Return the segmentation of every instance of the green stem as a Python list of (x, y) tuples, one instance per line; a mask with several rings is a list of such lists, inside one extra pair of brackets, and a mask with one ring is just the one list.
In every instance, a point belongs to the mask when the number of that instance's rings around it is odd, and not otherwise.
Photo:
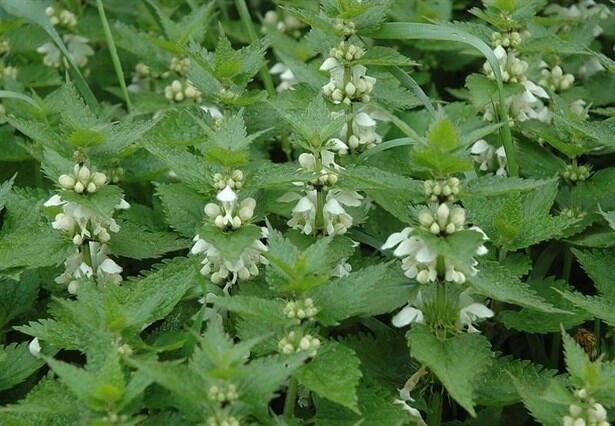
[(443, 398), (441, 392), (434, 392), (431, 398), (429, 406), (429, 412), (427, 418), (427, 424), (430, 426), (438, 426), (442, 424), (442, 416)]
[(297, 393), (297, 389), (298, 385), (297, 380), (293, 377), (291, 379), (288, 387), (283, 410), (283, 415), (288, 418), (292, 418), (294, 415), (294, 411), (296, 403)]
[(89, 241), (85, 241), (83, 245), (82, 246), (82, 254), (83, 260), (88, 266), (92, 267), (92, 260), (90, 248), (89, 243)]
[(116, 47), (103, 6), (102, 0), (97, 0), (97, 5), (99, 14), (105, 35), (112, 61), (119, 84), (129, 113), (132, 113), (132, 106), (126, 85), (123, 71)]
[[(235, 4), (240, 16), (241, 20), (247, 31), (251, 42), (255, 42), (258, 38), (245, 0), (235, 0)], [(275, 96), (276, 92), (273, 82), (266, 65), (259, 72), (264, 85), (266, 89), (270, 96)]]

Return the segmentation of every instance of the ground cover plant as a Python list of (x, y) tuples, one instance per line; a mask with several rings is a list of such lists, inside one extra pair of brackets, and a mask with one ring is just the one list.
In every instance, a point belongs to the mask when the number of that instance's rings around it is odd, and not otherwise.
[(527, 0), (64, 0), (60, 1), (0, 0), (0, 425), (389, 425), (424, 424), (608, 426), (615, 413), (615, 17), (610, 2)]

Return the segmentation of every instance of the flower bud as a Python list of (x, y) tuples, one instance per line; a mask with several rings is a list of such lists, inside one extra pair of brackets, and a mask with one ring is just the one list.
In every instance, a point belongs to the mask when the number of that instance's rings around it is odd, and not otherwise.
[(351, 82), (348, 82), (345, 87), (345, 91), (347, 95), (352, 96), (356, 93), (356, 89), (355, 85)]
[(240, 227), (241, 227), (242, 222), (239, 216), (234, 216), (232, 220), (232, 225), (233, 229), (237, 229)]
[(418, 273), (416, 278), (419, 283), (424, 284), (428, 283), (429, 281), (429, 273), (427, 270), (423, 270)]
[(67, 289), (70, 294), (74, 295), (78, 293), (80, 285), (79, 282), (80, 281), (74, 280), (68, 284), (68, 288)]
[(223, 216), (220, 215), (216, 217), (214, 222), (215, 226), (222, 229), (226, 227), (225, 221)]
[(435, 222), (430, 226), (429, 230), (432, 234), (436, 235), (440, 233), (440, 226), (438, 225), (439, 224)]
[(244, 206), (246, 207), (242, 207), (239, 211), (239, 218), (244, 221), (246, 221), (250, 220), (253, 216), (253, 209), (248, 206)]
[(98, 172), (94, 172), (91, 176), (91, 180), (98, 186), (102, 186), (106, 183), (107, 179), (106, 175), (102, 173)]
[(87, 191), (88, 193), (92, 193), (96, 192), (97, 188), (94, 182), (90, 182), (87, 186)]
[(64, 174), (60, 176), (58, 180), (61, 187), (65, 189), (71, 189), (75, 186), (75, 181), (74, 177), (69, 175)]
[(250, 278), (250, 274), (249, 270), (246, 267), (242, 267), (238, 272), (238, 276), (240, 280), (246, 280)]
[(205, 206), (204, 210), (205, 214), (211, 219), (213, 219), (217, 217), (220, 213), (220, 208), (217, 204), (213, 203), (209, 203)]
[(438, 221), (445, 224), (448, 219), (449, 213), (449, 209), (447, 204), (443, 202), (438, 208), (436, 213), (438, 218)]
[(90, 171), (88, 167), (84, 165), (80, 169), (78, 175), (79, 180), (84, 183), (90, 178)]
[(425, 209), (419, 213), (419, 221), (422, 226), (429, 227), (433, 224), (434, 221), (433, 216), (429, 210)]
[(83, 239), (81, 235), (80, 234), (76, 234), (73, 238), (72, 240), (73, 244), (77, 245), (81, 245), (83, 241)]
[(104, 243), (109, 241), (111, 237), (107, 230), (103, 229), (98, 235), (98, 237), (99, 241)]
[(78, 193), (83, 193), (85, 188), (84, 189), (84, 185), (80, 182), (77, 182), (74, 187), (74, 191)]
[(182, 90), (182, 86), (180, 81), (176, 80), (174, 80), (171, 85), (171, 89), (175, 92), (179, 92)]

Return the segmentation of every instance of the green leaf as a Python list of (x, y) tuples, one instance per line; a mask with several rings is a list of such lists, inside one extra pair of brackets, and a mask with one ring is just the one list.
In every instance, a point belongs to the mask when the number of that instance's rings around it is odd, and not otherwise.
[(312, 361), (297, 371), (296, 376), (300, 384), (301, 384), (321, 397), (346, 407), (359, 415), (357, 389), (361, 376), (359, 368), (360, 362), (353, 351), (342, 344), (330, 341), (322, 347)]
[(460, 142), (456, 127), (452, 121), (446, 117), (440, 117), (431, 125), (427, 135), (427, 141), (430, 147), (446, 152), (455, 150), (459, 145)]
[(493, 359), (493, 354), (490, 349), (489, 341), (483, 336), (478, 334), (464, 334), (447, 339), (443, 341), (438, 339), (424, 326), (415, 326), (407, 333), (411, 356), (428, 367), (438, 378), (453, 398), (475, 418), (476, 414), (474, 408), (476, 396), (475, 395), (481, 375), (491, 366)]
[(4, 209), (6, 202), (7, 197), (12, 188), (15, 179), (17, 175), (15, 174), (9, 180), (5, 181), (1, 184), (0, 185), (0, 212)]
[(19, 281), (0, 278), (0, 330), (15, 319), (29, 312), (34, 310), (41, 284), (39, 275), (34, 271), (27, 271), (22, 274)]
[(205, 204), (205, 199), (194, 190), (183, 184), (158, 184), (156, 187), (156, 195), (160, 198), (167, 222), (171, 228), (175, 230), (181, 235), (185, 237), (191, 238), (195, 235), (197, 228), (203, 221), (203, 207)]
[(342, 320), (355, 316), (371, 316), (390, 312), (406, 303), (415, 289), (414, 285), (409, 284), (407, 279), (399, 272), (398, 267), (383, 263), (366, 267), (315, 289), (310, 293), (319, 311), (317, 317), (318, 321), (330, 326)]
[(547, 369), (543, 366), (526, 360), (519, 359), (515, 359), (510, 356), (504, 356), (496, 359), (487, 373), (483, 374), (480, 383), (476, 389), (476, 402), (482, 405), (493, 406), (505, 406), (514, 404), (520, 402), (521, 398), (513, 381), (513, 379), (518, 383), (522, 383), (527, 386), (534, 387), (547, 386), (548, 382), (558, 373), (555, 370)]
[(587, 296), (577, 292), (569, 292), (565, 291), (561, 293), (563, 297), (578, 307), (584, 310), (591, 315), (604, 321), (610, 325), (615, 327), (615, 301), (611, 298), (596, 296)]
[(548, 313), (567, 313), (567, 311), (558, 308), (546, 301), (535, 292), (527, 283), (523, 283), (520, 279), (513, 275), (510, 271), (494, 262), (485, 261), (481, 261), (479, 267), (479, 273), (469, 279), (470, 285), (474, 288), (481, 294), (499, 301), (513, 304), (536, 310), (536, 311)]
[(563, 280), (557, 280), (553, 277), (548, 277), (538, 281), (533, 281), (529, 283), (531, 288), (548, 302), (561, 309), (567, 310), (571, 314), (561, 314), (541, 312), (525, 308), (518, 311), (507, 310), (499, 313), (498, 318), (507, 328), (533, 333), (545, 333), (558, 332), (563, 324), (564, 329), (569, 329), (582, 323), (590, 319), (586, 312), (577, 308), (570, 302), (562, 297), (556, 290), (572, 290), (571, 286)]
[(6, 346), (0, 347), (0, 390), (4, 390), (9, 389), (22, 382), (44, 365), (44, 360), (33, 357), (28, 348), (28, 343), (22, 343), (20, 344), (12, 343)]
[(382, 386), (361, 383), (357, 392), (359, 401), (358, 404), (361, 415), (335, 404), (319, 398), (315, 401), (316, 411), (316, 424), (326, 426), (353, 426), (359, 424), (363, 426), (394, 426), (405, 425), (412, 419), (407, 412), (402, 409), (401, 405), (392, 403), (396, 396), (388, 389)]
[(615, 258), (615, 251), (611, 249), (599, 250), (581, 250), (573, 248), (571, 250), (576, 257), (584, 271), (590, 276), (595, 286), (601, 293), (610, 297), (615, 297), (615, 288), (612, 276), (613, 259)]
[(181, 250), (186, 248), (190, 245), (190, 241), (177, 239), (174, 234), (166, 232), (155, 232), (149, 231), (144, 227), (132, 222), (122, 222), (119, 232), (112, 235), (109, 245), (113, 254), (134, 259), (144, 259), (160, 257), (166, 253)]
[(30, 225), (24, 226), (11, 233), (3, 235), (0, 239), (0, 270), (4, 270), (12, 268), (24, 268), (28, 269), (58, 265), (64, 261), (67, 257), (73, 253), (75, 249), (72, 243), (65, 241), (57, 231), (51, 228), (49, 224), (38, 223)]

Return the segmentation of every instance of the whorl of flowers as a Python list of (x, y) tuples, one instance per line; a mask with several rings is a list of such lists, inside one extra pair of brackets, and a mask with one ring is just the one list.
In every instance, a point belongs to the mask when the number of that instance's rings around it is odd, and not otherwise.
[(280, 62), (278, 62), (271, 67), (269, 71), (271, 75), (279, 75), (280, 82), (276, 88), (277, 92), (283, 92), (289, 90), (293, 90), (293, 88), (298, 82), (294, 74), (290, 68), (284, 64)]
[(202, 103), (202, 95), (200, 91), (188, 80), (173, 80), (170, 84), (165, 87), (164, 92), (165, 97), (173, 102), (192, 101), (198, 104)]
[(563, 426), (609, 426), (610, 424), (607, 417), (607, 412), (604, 406), (597, 402), (591, 396), (590, 392), (586, 389), (581, 389), (574, 392), (577, 402), (569, 406), (569, 414), (563, 417), (562, 422)]
[[(64, 42), (72, 60), (78, 67), (85, 67), (88, 62), (88, 58), (94, 54), (94, 51), (89, 44), (89, 39), (76, 34), (68, 33), (62, 36)], [(67, 10), (63, 10), (59, 11), (50, 6), (45, 10), (53, 26), (62, 26), (68, 31), (73, 31), (78, 22), (76, 16), (71, 12)], [(38, 53), (44, 54), (43, 63), (49, 67), (60, 68), (64, 66), (63, 54), (54, 43), (50, 41), (45, 43), (36, 49)]]
[[(76, 252), (64, 262), (65, 270), (55, 281), (60, 284), (67, 284), (69, 293), (75, 294), (78, 290), (80, 280), (86, 278), (95, 278), (100, 282), (112, 282), (117, 283), (122, 280), (121, 273), (123, 269), (107, 256), (108, 248), (105, 244), (111, 239), (110, 233), (117, 233), (121, 228), (112, 217), (106, 217), (102, 216), (92, 209), (76, 202), (63, 200), (62, 192), (54, 195), (43, 204), (47, 207), (59, 208), (63, 210), (55, 216), (52, 227), (67, 236), (76, 246)], [(93, 172), (83, 163), (77, 163), (71, 173), (61, 175), (58, 180), (58, 184), (63, 191), (73, 191), (83, 197), (91, 196), (108, 183), (107, 175), (100, 172)], [(131, 207), (122, 198), (114, 210), (122, 210)]]
[(285, 10), (270, 10), (265, 13), (263, 18), (261, 30), (264, 34), (270, 33), (276, 31), (283, 33), (286, 33), (295, 38), (301, 38), (301, 30), (305, 28), (305, 24)]
[(571, 87), (575, 80), (574, 74), (569, 73), (565, 73), (559, 65), (554, 66), (552, 69), (548, 69), (548, 65), (543, 61), (541, 64), (542, 69), (541, 73), (542, 77), (539, 83), (540, 85), (548, 88), (554, 91), (565, 91)]
[(300, 170), (317, 173), (317, 178), (302, 185), (304, 189), (300, 192), (290, 192), (279, 199), (283, 202), (289, 202), (298, 201), (292, 211), (292, 217), (288, 222), (288, 226), (299, 230), (308, 235), (320, 229), (328, 235), (342, 235), (352, 226), (353, 220), (352, 216), (347, 213), (344, 207), (359, 207), (364, 197), (355, 191), (342, 190), (334, 187), (338, 179), (336, 172), (340, 167), (334, 162), (334, 152), (327, 150), (323, 150), (316, 154), (305, 153), (300, 155), (299, 162), (301, 166)]
[[(211, 243), (197, 235), (193, 238), (195, 242), (191, 250), (191, 254), (204, 255), (202, 263), (201, 273), (210, 278), (213, 283), (217, 284), (226, 283), (225, 289), (237, 282), (251, 279), (259, 274), (259, 265), (265, 265), (269, 263), (262, 254), (267, 251), (267, 247), (259, 238), (267, 238), (267, 229), (262, 227), (260, 237), (256, 239), (240, 253), (237, 259), (226, 259), (221, 252)], [(232, 188), (239, 189), (242, 185), (243, 174), (238, 169), (227, 175), (219, 174), (214, 175), (214, 186), (219, 188), (224, 181), (225, 185), (216, 196), (217, 202), (210, 202), (204, 207), (204, 212), (209, 223), (226, 232), (236, 231), (253, 220), (256, 201), (248, 196), (240, 201), (237, 193)]]
[[(330, 79), (328, 83), (322, 87), (323, 94), (335, 104), (345, 105), (348, 118), (340, 133), (340, 138), (351, 151), (358, 152), (368, 149), (381, 142), (382, 138), (376, 131), (376, 125), (375, 116), (366, 109), (365, 104), (370, 101), (372, 92), (377, 80), (367, 74), (367, 68), (358, 62), (366, 53), (363, 48), (345, 39), (336, 47), (330, 49), (329, 56), (321, 65), (320, 70), (328, 72)], [(344, 33), (344, 38), (349, 36)]]

